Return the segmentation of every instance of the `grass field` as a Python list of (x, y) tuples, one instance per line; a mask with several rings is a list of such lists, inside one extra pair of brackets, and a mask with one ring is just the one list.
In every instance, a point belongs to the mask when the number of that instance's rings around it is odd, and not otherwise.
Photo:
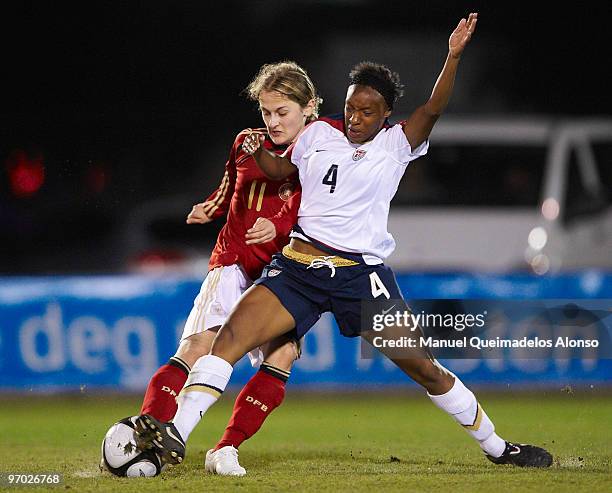
[[(234, 395), (227, 395), (210, 411), (190, 439), (185, 464), (166, 471), (158, 478), (119, 479), (98, 471), (100, 443), (107, 428), (118, 419), (138, 412), (139, 397), (129, 397), (0, 397), (0, 472), (58, 472), (64, 475), (63, 485), (48, 490), (145, 492), (150, 491), (206, 492), (221, 491), (437, 491), (467, 492), (514, 491), (571, 491), (612, 492), (612, 397), (608, 394), (547, 392), (542, 394), (480, 395), (481, 402), (494, 421), (501, 436), (545, 446), (555, 455), (555, 465), (547, 470), (529, 470), (493, 465), (486, 460), (467, 434), (422, 395), (376, 394), (350, 395), (309, 395), (289, 392), (284, 405), (273, 414), (260, 433), (241, 447), (240, 460), (249, 472), (246, 478), (228, 478), (204, 475), (203, 454), (220, 436), (229, 415)], [(13, 491), (28, 491), (21, 486)]]

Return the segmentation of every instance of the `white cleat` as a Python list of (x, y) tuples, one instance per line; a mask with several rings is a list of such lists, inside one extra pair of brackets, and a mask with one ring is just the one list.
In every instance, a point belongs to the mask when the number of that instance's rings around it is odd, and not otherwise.
[(238, 450), (232, 446), (225, 446), (216, 451), (210, 450), (206, 453), (205, 464), (205, 470), (210, 473), (228, 476), (242, 476), (246, 475), (246, 470), (238, 463)]

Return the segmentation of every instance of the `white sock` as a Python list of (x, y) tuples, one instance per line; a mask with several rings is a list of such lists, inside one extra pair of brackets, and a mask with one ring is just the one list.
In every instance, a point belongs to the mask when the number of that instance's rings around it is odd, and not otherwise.
[(213, 355), (207, 355), (198, 359), (191, 370), (185, 385), (177, 398), (178, 409), (173, 422), (185, 443), (189, 436), (206, 411), (217, 401), (230, 379), (233, 369), (232, 365), (223, 359)]
[(481, 448), (489, 455), (493, 457), (500, 457), (505, 449), (505, 441), (496, 434), (494, 425), (487, 415), (478, 403), (473, 393), (455, 376), (455, 381), (453, 386), (447, 393), (440, 395), (428, 395), (435, 405), (450, 415), (474, 438), (478, 441)]

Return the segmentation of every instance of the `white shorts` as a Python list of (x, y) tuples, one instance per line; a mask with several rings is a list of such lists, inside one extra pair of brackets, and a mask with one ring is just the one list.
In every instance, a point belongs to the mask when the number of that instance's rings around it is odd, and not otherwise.
[[(244, 292), (253, 284), (239, 265), (234, 264), (229, 266), (217, 267), (210, 271), (203, 282), (199, 293), (194, 301), (194, 305), (187, 320), (181, 337), (181, 341), (194, 334), (200, 333), (223, 324), (236, 303)], [(248, 353), (253, 367), (258, 367), (263, 361), (263, 352), (258, 348)]]

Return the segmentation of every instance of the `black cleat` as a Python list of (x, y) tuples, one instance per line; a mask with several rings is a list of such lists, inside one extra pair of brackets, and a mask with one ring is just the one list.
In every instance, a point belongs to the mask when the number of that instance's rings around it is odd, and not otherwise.
[(176, 464), (180, 464), (183, 460), (185, 456), (185, 444), (178, 431), (173, 423), (162, 423), (150, 415), (146, 414), (138, 417), (135, 424), (135, 439), (138, 450), (142, 450), (153, 449), (160, 456), (162, 463)]
[(496, 464), (508, 464), (520, 467), (550, 467), (553, 461), (552, 455), (544, 449), (536, 446), (506, 442), (506, 448), (501, 456), (496, 458), (489, 455), (485, 454), (490, 461)]

